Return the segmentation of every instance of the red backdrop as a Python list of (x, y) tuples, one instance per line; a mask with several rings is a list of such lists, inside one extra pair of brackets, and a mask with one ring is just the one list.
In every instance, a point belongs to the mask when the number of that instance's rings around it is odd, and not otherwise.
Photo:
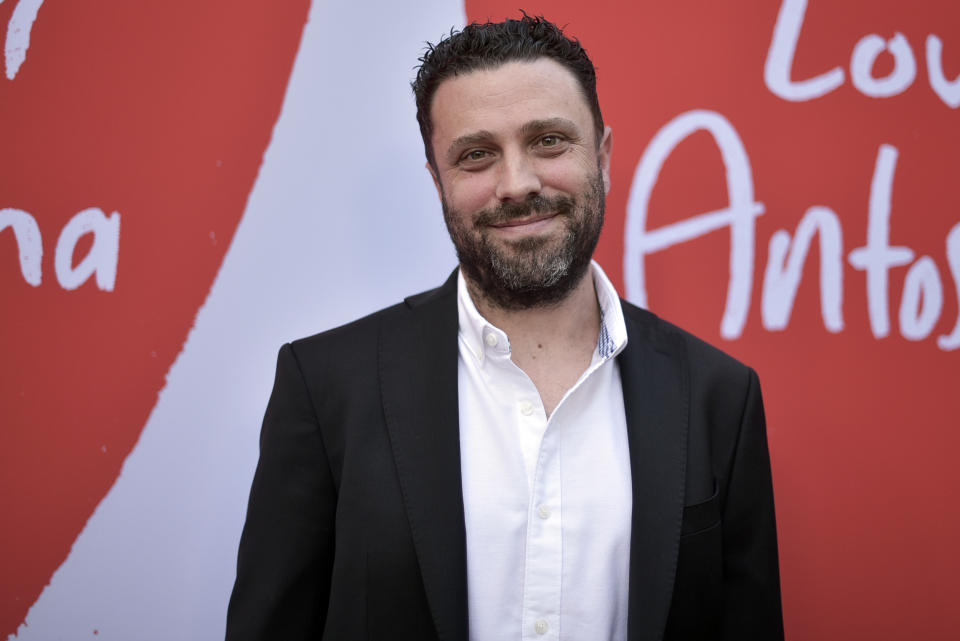
[[(7, 78), (0, 80), (0, 129), (7, 151), (0, 162), (0, 206), (34, 218), (42, 240), (41, 283), (27, 283), (16, 260), (26, 243), (8, 227), (0, 233), (0, 283), (4, 311), (0, 326), (0, 406), (2, 410), (0, 485), (0, 509), (5, 525), (0, 531), (0, 637), (14, 632), (118, 474), (157, 400), (167, 372), (182, 347), (199, 306), (204, 301), (240, 219), (280, 107), (310, 1), (271, 3), (220, 1), (183, 4), (115, 0), (92, 6), (76, 2), (42, 4), (30, 37), (27, 59), (12, 79), (12, 56), (6, 55)], [(101, 265), (116, 265), (116, 281), (105, 290), (91, 277), (72, 292), (54, 267), (62, 230), (78, 213), (89, 208), (120, 217), (119, 255), (105, 251)], [(82, 236), (71, 253), (76, 267), (91, 250), (93, 233)], [(0, 25), (13, 24), (19, 2), (0, 4)]]
[[(782, 3), (757, 1), (624, 3), (558, 1), (526, 3), (525, 9), (564, 23), (587, 47), (597, 67), (603, 115), (614, 131), (612, 186), (599, 258), (618, 286), (624, 285), (624, 233), (634, 172), (655, 133), (682, 113), (697, 109), (718, 112), (735, 128), (750, 159), (756, 199), (766, 210), (757, 220), (752, 294), (742, 335), (730, 341), (719, 334), (730, 277), (731, 236), (727, 227), (646, 257), (646, 280), (649, 307), (757, 368), (763, 383), (775, 479), (786, 630), (791, 639), (949, 639), (960, 629), (955, 579), (960, 571), (960, 517), (955, 509), (960, 473), (953, 460), (958, 449), (960, 351), (938, 347), (938, 337), (950, 334), (957, 323), (960, 247), (954, 248), (952, 269), (946, 246), (948, 234), (960, 221), (960, 194), (954, 184), (960, 165), (960, 111), (932, 89), (926, 57), (927, 37), (934, 33), (942, 43), (942, 70), (950, 81), (960, 75), (960, 5), (948, 0), (910, 5), (898, 2), (809, 2), (789, 75), (797, 83), (841, 68), (844, 82), (821, 97), (800, 101), (783, 100), (766, 85), (764, 70)], [(807, 208), (825, 206), (836, 212), (842, 231), (842, 331), (829, 332), (821, 315), (819, 245), (814, 239), (787, 327), (774, 332), (763, 327), (762, 293), (771, 235), (782, 228), (793, 235)], [(701, 131), (677, 146), (666, 162), (650, 198), (647, 226), (651, 230), (728, 206), (725, 167), (713, 137)], [(915, 259), (889, 270), (889, 336), (877, 339), (870, 327), (866, 274), (848, 261), (850, 251), (866, 245), (871, 184), (881, 144), (899, 150), (892, 190), (889, 245), (911, 248)], [(897, 95), (870, 97), (853, 84), (850, 60), (859, 41), (872, 33), (890, 39), (902, 33), (915, 60), (915, 79)], [(931, 333), (920, 341), (904, 338), (898, 319), (909, 266), (924, 256), (931, 257), (942, 286), (942, 308)], [(516, 2), (467, 0), (468, 16), (476, 21), (516, 14)], [(895, 56), (886, 50), (877, 57), (871, 75), (878, 80), (897, 70)], [(805, 3), (786, 1), (792, 12)]]
[[(756, 367), (763, 381), (775, 478), (786, 627), (790, 639), (951, 639), (960, 627), (954, 579), (960, 572), (960, 517), (953, 508), (960, 474), (950, 461), (958, 445), (960, 338), (960, 193), (954, 188), (960, 157), (960, 6), (952, 0), (848, 2), (750, 0), (645, 2), (528, 1), (524, 9), (559, 22), (586, 45), (597, 66), (603, 115), (614, 131), (612, 189), (598, 257), (620, 291)], [(14, 632), (108, 489), (138, 437), (236, 231), (280, 108), (310, 2), (221, 2), (186, 3), (102, 1), (97, 6), (19, 1), (0, 4), (0, 26), (16, 22), (18, 6), (41, 5), (24, 67), (16, 66), (19, 32), (5, 43), (5, 79), (0, 79), (0, 121), (6, 153), (0, 157), (0, 283), (4, 312), (0, 325), (0, 488), (0, 573), (0, 636)], [(761, 205), (737, 224), (746, 235), (733, 243), (730, 224), (639, 256), (629, 252), (652, 233), (732, 206), (728, 178)], [(701, 130), (680, 137), (658, 170), (637, 173), (666, 127), (698, 122)], [(466, 0), (469, 20), (517, 15), (516, 1)], [(798, 231), (815, 221), (821, 224), (803, 263)], [(84, 279), (80, 267), (89, 255), (97, 276)], [(702, 125), (722, 123), (723, 145)], [(67, 263), (56, 268), (59, 244)], [(790, 275), (800, 278), (792, 300)], [(648, 203), (641, 186), (652, 179)], [(728, 154), (743, 149), (739, 166)]]

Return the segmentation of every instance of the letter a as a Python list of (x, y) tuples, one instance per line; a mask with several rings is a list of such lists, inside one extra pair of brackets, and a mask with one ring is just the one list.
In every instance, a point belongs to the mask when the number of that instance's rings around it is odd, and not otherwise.
[[(753, 177), (747, 153), (737, 132), (723, 116), (715, 112), (696, 110), (679, 115), (658, 132), (645, 151), (635, 173), (628, 202), (625, 236), (624, 271), (628, 298), (640, 306), (647, 306), (644, 256), (679, 243), (685, 242), (726, 226), (730, 226), (731, 244), (729, 265), (730, 277), (725, 308), (720, 331), (722, 338), (731, 339), (741, 336), (749, 309), (753, 278), (755, 245), (755, 218), (763, 213), (763, 205), (754, 201)], [(649, 200), (664, 163), (676, 147), (685, 139), (699, 130), (705, 130), (712, 135), (720, 151), (726, 170), (729, 207), (700, 215), (651, 231), (646, 228)]]
[[(76, 289), (95, 273), (98, 289), (105, 291), (112, 291), (115, 284), (118, 260), (120, 215), (117, 211), (108, 217), (98, 208), (88, 208), (75, 215), (63, 229), (57, 243), (55, 255), (55, 269), (58, 281), (63, 288), (69, 290)], [(94, 233), (94, 240), (91, 249), (75, 268), (72, 264), (73, 254), (79, 238), (88, 233)]]

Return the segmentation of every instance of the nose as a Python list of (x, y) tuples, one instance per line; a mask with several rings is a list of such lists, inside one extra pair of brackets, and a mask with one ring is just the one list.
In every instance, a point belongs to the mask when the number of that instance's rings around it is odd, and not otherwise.
[(524, 201), (528, 196), (539, 194), (542, 186), (540, 179), (532, 160), (522, 153), (505, 153), (500, 168), (496, 191), (496, 197), (502, 201)]

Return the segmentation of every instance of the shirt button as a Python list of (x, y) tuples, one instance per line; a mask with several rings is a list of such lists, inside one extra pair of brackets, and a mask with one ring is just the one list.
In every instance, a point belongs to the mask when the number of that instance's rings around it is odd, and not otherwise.
[(542, 519), (547, 519), (550, 517), (551, 513), (549, 506), (545, 505), (541, 505), (537, 510), (538, 516)]
[(486, 344), (490, 347), (496, 347), (498, 343), (498, 338), (496, 334), (492, 333), (488, 333), (485, 337)]
[(520, 409), (521, 413), (525, 416), (530, 416), (533, 412), (533, 404), (527, 401), (523, 401), (520, 405)]
[(537, 634), (542, 635), (546, 634), (549, 628), (548, 624), (546, 620), (541, 619), (536, 622), (534, 627)]

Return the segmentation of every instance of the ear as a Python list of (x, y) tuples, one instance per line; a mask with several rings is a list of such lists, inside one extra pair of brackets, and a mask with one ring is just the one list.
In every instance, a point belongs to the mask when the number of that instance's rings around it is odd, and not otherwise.
[(441, 185), (438, 177), (436, 172), (432, 166), (429, 161), (424, 165), (430, 174), (438, 194), (441, 200), (443, 199), (443, 194)]
[(612, 149), (613, 144), (611, 127), (606, 126), (598, 148), (598, 164), (601, 171), (604, 187), (604, 193), (608, 194), (611, 186), (610, 177), (610, 172)]

